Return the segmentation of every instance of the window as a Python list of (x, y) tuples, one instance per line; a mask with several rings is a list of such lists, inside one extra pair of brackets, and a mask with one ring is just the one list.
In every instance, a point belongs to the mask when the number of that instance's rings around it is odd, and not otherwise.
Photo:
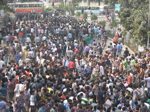
[(29, 4), (25, 4), (23, 5), (24, 7), (25, 8), (29, 7)]
[(33, 7), (33, 4), (29, 4), (29, 7)]
[(91, 7), (91, 10), (99, 10), (99, 7)]
[(18, 8), (20, 6), (17, 4), (15, 4), (15, 8)]

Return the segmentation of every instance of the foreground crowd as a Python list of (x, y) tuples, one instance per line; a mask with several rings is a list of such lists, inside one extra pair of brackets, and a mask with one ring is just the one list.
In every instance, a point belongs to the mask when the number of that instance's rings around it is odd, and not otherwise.
[[(123, 52), (122, 38), (121, 29), (118, 29), (116, 33), (114, 42), (107, 46), (107, 31), (105, 31), (105, 27), (95, 22), (90, 24), (86, 22), (77, 22), (74, 18), (68, 17), (51, 17), (45, 16), (37, 18), (34, 17), (29, 19), (21, 21), (22, 15), (19, 15), (16, 22), (10, 25), (10, 28), (3, 29), (0, 33), (0, 40), (1, 44), (0, 53), (0, 112), (104, 112), (150, 112), (150, 62), (149, 64), (150, 56), (150, 51), (146, 50), (143, 54), (132, 54), (131, 55), (127, 47)], [(5, 46), (2, 45), (2, 39), (3, 41)]]

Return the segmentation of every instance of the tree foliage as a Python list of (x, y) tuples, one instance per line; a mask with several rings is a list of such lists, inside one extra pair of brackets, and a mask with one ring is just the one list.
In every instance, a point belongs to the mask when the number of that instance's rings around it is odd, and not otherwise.
[[(114, 4), (118, 3), (118, 0), (101, 0), (106, 4), (114, 7)], [(120, 1), (121, 1), (122, 0), (120, 0)]]
[(0, 0), (0, 10), (4, 10), (6, 12), (13, 12), (15, 11), (11, 8), (7, 6), (7, 1), (5, 0)]
[(99, 21), (99, 23), (100, 25), (105, 27), (106, 23), (106, 21)]
[(72, 2), (70, 2), (66, 5), (65, 3), (61, 3), (59, 6), (59, 9), (65, 12), (67, 11), (72, 13), (73, 14), (74, 14), (75, 8), (78, 4), (80, 0), (76, 0)]
[[(134, 38), (136, 40), (140, 40), (140, 43), (144, 44), (147, 42), (148, 22), (148, 10), (149, 0), (119, 0), (119, 2), (121, 5), (121, 11), (118, 13), (120, 18), (121, 18), (121, 23), (122, 25), (126, 30), (130, 32), (132, 37), (130, 38)], [(118, 4), (118, 0), (107, 0), (110, 2), (107, 4), (110, 4), (114, 6), (117, 2)], [(114, 3), (111, 2), (113, 1)]]
[(85, 21), (87, 18), (87, 13), (83, 13), (83, 15), (82, 16)]
[(126, 30), (131, 32), (132, 35), (135, 40), (140, 40), (140, 43), (145, 44), (147, 40), (148, 24), (148, 0), (128, 0), (128, 3), (126, 5), (129, 7), (127, 8), (122, 8), (122, 10), (119, 14), (120, 18), (122, 19), (121, 23)]
[(97, 20), (98, 19), (97, 14), (96, 16), (95, 14), (91, 16), (91, 20)]
[(111, 21), (110, 26), (111, 29), (116, 28), (118, 24), (119, 23), (115, 21)]
[(80, 16), (80, 12), (76, 12), (75, 16), (76, 15), (78, 18)]

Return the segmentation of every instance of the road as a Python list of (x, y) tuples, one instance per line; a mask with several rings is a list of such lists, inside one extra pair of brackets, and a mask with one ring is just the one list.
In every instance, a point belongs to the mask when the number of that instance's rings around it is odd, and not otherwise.
[[(110, 43), (113, 43), (113, 41), (112, 38), (108, 37), (108, 39), (105, 47), (103, 51), (104, 54), (109, 45), (110, 45)], [(123, 50), (122, 50), (122, 53), (125, 51), (126, 48), (128, 48), (128, 50), (129, 50), (130, 54), (136, 54), (127, 45), (123, 45)], [(107, 30), (112, 30), (110, 29), (109, 24), (110, 24), (110, 22), (106, 22), (106, 26), (105, 26), (105, 29), (107, 33)], [(100, 40), (98, 38), (95, 38), (95, 39), (97, 42), (100, 42)], [(105, 19), (103, 18), (106, 21), (106, 18)], [(109, 36), (109, 35), (108, 36)]]

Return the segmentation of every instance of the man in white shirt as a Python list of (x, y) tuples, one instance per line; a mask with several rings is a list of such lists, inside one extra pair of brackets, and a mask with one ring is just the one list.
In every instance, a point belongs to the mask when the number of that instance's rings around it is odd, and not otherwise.
[(104, 68), (101, 64), (100, 66), (100, 71), (101, 75), (104, 75)]
[(26, 43), (30, 43), (31, 41), (31, 40), (28, 36), (26, 39)]
[(42, 41), (45, 41), (47, 37), (45, 36), (43, 36), (42, 39)]
[(23, 61), (21, 57), (18, 63), (19, 63), (19, 66), (22, 66), (23, 65)]
[(4, 64), (5, 66), (5, 62), (2, 60), (0, 60), (0, 70)]
[(14, 91), (16, 93), (16, 97), (19, 97), (20, 96), (20, 92), (25, 90), (25, 86), (22, 84), (20, 83), (22, 82), (18, 82), (21, 84), (16, 84)]
[(144, 78), (145, 82), (146, 80), (147, 82), (148, 94), (150, 94), (150, 73), (149, 73), (147, 78)]
[(28, 53), (28, 57), (31, 58), (35, 57), (34, 56), (34, 53), (31, 49)]

